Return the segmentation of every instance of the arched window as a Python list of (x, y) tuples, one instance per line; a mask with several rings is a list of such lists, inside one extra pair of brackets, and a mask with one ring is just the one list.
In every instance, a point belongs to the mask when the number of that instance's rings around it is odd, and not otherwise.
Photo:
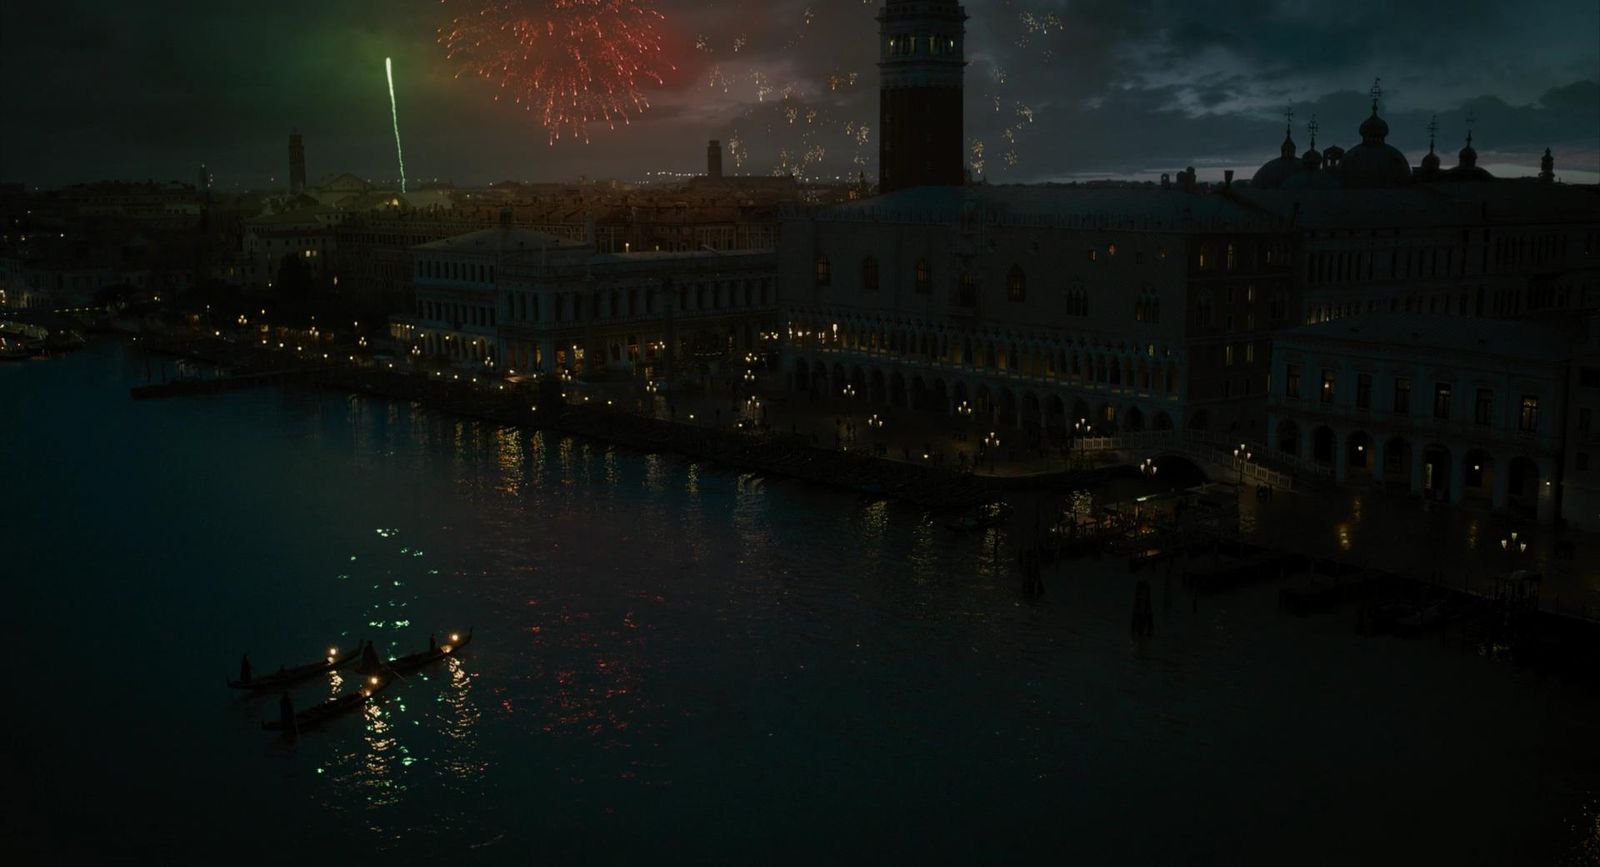
[(915, 291), (922, 294), (931, 293), (932, 285), (932, 277), (931, 266), (926, 258), (919, 258), (915, 267)]
[(965, 307), (975, 307), (977, 300), (976, 280), (971, 273), (963, 273), (960, 278), (958, 300), (959, 305)]
[(1144, 289), (1135, 304), (1135, 315), (1136, 321), (1154, 323), (1159, 321), (1160, 310), (1159, 303), (1159, 297), (1153, 289)]
[(1236, 261), (1235, 254), (1235, 249), (1233, 244), (1229, 243), (1226, 247), (1225, 255), (1226, 259), (1225, 266), (1225, 270), (1231, 271), (1235, 270)]
[(1205, 270), (1209, 268), (1211, 263), (1211, 250), (1208, 244), (1202, 244), (1199, 249), (1198, 258), (1198, 269)]
[(879, 265), (875, 257), (868, 256), (862, 261), (861, 272), (862, 288), (864, 292), (876, 292), (879, 288)]
[(1088, 299), (1086, 289), (1080, 284), (1075, 284), (1066, 290), (1066, 316), (1086, 317), (1088, 313)]
[(1024, 301), (1026, 297), (1026, 280), (1025, 275), (1019, 265), (1013, 265), (1008, 273), (1007, 282), (1007, 296), (1009, 301), (1016, 302)]
[(818, 286), (828, 286), (831, 282), (831, 267), (828, 258), (824, 255), (819, 254), (816, 258), (815, 263), (815, 284)]

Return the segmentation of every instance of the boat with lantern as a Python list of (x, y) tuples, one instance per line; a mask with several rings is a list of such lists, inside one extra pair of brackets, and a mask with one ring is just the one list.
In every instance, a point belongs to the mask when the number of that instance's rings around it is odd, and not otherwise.
[(430, 647), (426, 650), (389, 660), (381, 665), (381, 669), (401, 674), (416, 670), (444, 658), (455, 654), (472, 640), (473, 634), (470, 629), (466, 634), (452, 633), (447, 642), (439, 644), (430, 635)]
[(292, 701), (286, 691), (280, 700), (280, 717), (276, 720), (264, 720), (261, 725), (264, 730), (296, 735), (303, 731), (317, 726), (335, 717), (360, 708), (390, 685), (394, 678), (370, 674), (360, 688), (326, 700), (302, 711), (295, 712)]
[(259, 692), (281, 689), (312, 677), (344, 667), (359, 658), (365, 642), (359, 642), (354, 649), (342, 653), (337, 647), (330, 647), (327, 655), (323, 660), (293, 667), (281, 668), (276, 672), (258, 676), (253, 674), (246, 655), (241, 662), (240, 679), (227, 681), (229, 687)]

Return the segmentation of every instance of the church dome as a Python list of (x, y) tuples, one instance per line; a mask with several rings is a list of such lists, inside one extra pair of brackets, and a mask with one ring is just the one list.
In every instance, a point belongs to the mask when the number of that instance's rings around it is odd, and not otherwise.
[(1280, 156), (1262, 165), (1251, 179), (1252, 188), (1269, 189), (1282, 186), (1285, 180), (1301, 169), (1301, 161), (1296, 155), (1296, 145), (1288, 132), (1280, 148)]
[(1385, 143), (1389, 125), (1378, 116), (1375, 100), (1372, 115), (1360, 125), (1359, 131), (1363, 141), (1343, 154), (1339, 171), (1341, 183), (1347, 187), (1367, 188), (1401, 186), (1411, 180), (1411, 167), (1408, 159), (1397, 149)]
[(1291, 155), (1274, 159), (1263, 165), (1252, 178), (1251, 183), (1252, 188), (1269, 189), (1281, 187), (1287, 179), (1300, 171), (1302, 167), (1299, 159)]
[(1358, 127), (1363, 144), (1376, 143), (1382, 143), (1389, 133), (1389, 128), (1387, 124), (1377, 113), (1375, 108), (1372, 115)]
[(1406, 184), (1410, 180), (1411, 170), (1409, 160), (1396, 148), (1383, 143), (1373, 144), (1364, 143), (1351, 148), (1341, 160), (1340, 177), (1344, 186), (1365, 188), (1398, 186)]
[(1430, 146), (1430, 151), (1425, 155), (1415, 173), (1415, 177), (1420, 180), (1434, 180), (1440, 171), (1440, 158)]
[(1441, 173), (1441, 179), (1455, 181), (1487, 181), (1493, 179), (1493, 175), (1486, 170), (1477, 166), (1477, 151), (1473, 148), (1471, 135), (1469, 134), (1465, 145), (1458, 154), (1458, 165)]

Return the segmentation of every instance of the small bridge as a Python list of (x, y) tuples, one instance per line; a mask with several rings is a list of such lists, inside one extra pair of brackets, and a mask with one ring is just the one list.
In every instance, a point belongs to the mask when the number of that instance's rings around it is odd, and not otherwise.
[[(1285, 491), (1293, 490), (1294, 476), (1291, 472), (1272, 469), (1258, 461), (1259, 455), (1248, 458), (1235, 453), (1241, 444), (1238, 440), (1207, 432), (1164, 430), (1134, 432), (1111, 436), (1078, 438), (1073, 443), (1074, 452), (1081, 455), (1114, 454), (1126, 463), (1137, 464), (1147, 459), (1171, 456), (1182, 458), (1195, 465), (1206, 477), (1216, 481), (1230, 481)], [(1254, 446), (1251, 451), (1264, 451), (1264, 447)]]

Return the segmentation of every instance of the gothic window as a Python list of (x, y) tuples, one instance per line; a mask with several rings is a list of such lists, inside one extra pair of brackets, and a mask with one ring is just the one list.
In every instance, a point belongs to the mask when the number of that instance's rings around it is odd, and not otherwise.
[(1013, 265), (1008, 273), (1007, 282), (1007, 295), (1009, 301), (1016, 302), (1024, 301), (1026, 296), (1026, 279), (1023, 270), (1017, 265)]
[(1086, 289), (1080, 284), (1075, 284), (1066, 290), (1066, 316), (1086, 317), (1088, 313), (1088, 299)]
[(1152, 289), (1144, 289), (1135, 303), (1135, 321), (1154, 323), (1159, 322), (1160, 310), (1158, 294)]
[(815, 261), (815, 284), (818, 286), (828, 286), (831, 282), (831, 267), (828, 258), (824, 255), (819, 254)]
[(919, 258), (915, 267), (915, 291), (922, 294), (931, 293), (932, 279), (931, 266), (926, 258)]
[(863, 260), (861, 273), (862, 287), (864, 292), (877, 292), (879, 288), (879, 265), (875, 257), (868, 256)]

